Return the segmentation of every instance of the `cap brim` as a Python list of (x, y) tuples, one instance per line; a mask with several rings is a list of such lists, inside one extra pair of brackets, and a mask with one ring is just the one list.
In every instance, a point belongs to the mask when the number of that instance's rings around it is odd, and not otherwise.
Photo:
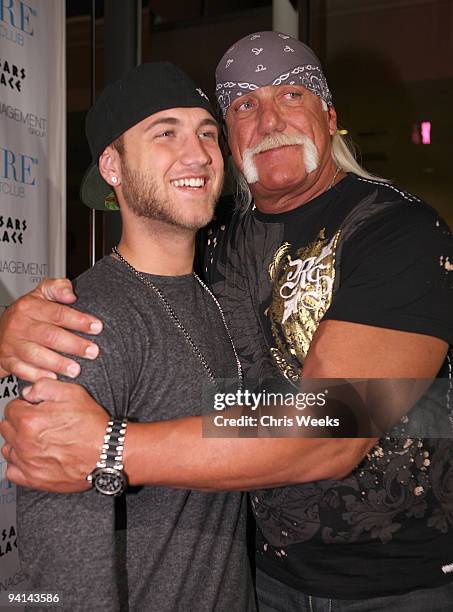
[(93, 163), (88, 169), (83, 177), (80, 192), (80, 199), (88, 206), (95, 209), (104, 211), (119, 210), (115, 195), (111, 187), (102, 177), (99, 172), (97, 164)]

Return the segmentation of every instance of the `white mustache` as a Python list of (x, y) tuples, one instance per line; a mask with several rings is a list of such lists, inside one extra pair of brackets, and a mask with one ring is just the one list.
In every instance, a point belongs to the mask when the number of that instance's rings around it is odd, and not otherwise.
[(295, 134), (291, 135), (277, 133), (266, 136), (256, 147), (245, 150), (243, 156), (243, 173), (246, 179), (249, 184), (259, 181), (258, 172), (253, 157), (258, 154), (272, 149), (284, 146), (300, 145), (304, 146), (304, 160), (307, 174), (317, 169), (319, 162), (319, 157), (317, 149), (312, 139), (308, 136), (304, 134)]

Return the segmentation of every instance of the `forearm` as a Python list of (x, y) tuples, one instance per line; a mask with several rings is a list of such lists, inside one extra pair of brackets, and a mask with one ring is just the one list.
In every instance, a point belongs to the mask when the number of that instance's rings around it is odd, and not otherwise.
[(177, 420), (147, 424), (129, 424), (125, 446), (125, 469), (132, 485), (149, 485), (206, 490), (246, 490), (288, 485), (332, 478), (343, 478), (356, 466), (376, 442), (375, 438), (356, 439), (340, 438), (213, 438), (202, 437), (202, 417), (192, 417)]

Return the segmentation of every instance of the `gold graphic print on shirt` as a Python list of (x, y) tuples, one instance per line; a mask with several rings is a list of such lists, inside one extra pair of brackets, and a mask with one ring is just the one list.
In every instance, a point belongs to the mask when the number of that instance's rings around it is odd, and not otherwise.
[(285, 377), (295, 383), (299, 380), (299, 371), (303, 364), (316, 329), (331, 303), (335, 272), (335, 254), (340, 231), (329, 242), (325, 237), (325, 229), (322, 229), (317, 238), (311, 244), (296, 251), (296, 259), (293, 260), (290, 254), (291, 247), (289, 243), (282, 244), (275, 254), (269, 268), (269, 273), (273, 287), (271, 304), (267, 311), (270, 321), (275, 347), (271, 348), (272, 355)]

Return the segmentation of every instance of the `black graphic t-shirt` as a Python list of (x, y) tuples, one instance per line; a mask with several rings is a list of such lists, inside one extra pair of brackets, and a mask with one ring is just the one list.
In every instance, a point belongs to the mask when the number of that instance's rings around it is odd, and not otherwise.
[[(216, 224), (208, 230), (203, 270), (220, 301), (247, 375), (251, 378), (281, 376), (297, 384), (314, 333), (322, 320), (335, 319), (435, 336), (453, 344), (453, 250), (450, 230), (434, 210), (420, 200), (392, 186), (349, 175), (327, 192), (293, 211), (272, 216), (255, 210), (227, 219), (220, 210)], [(257, 566), (285, 583), (313, 595), (351, 599), (401, 593), (414, 589), (433, 587), (453, 580), (448, 568), (453, 562), (453, 435), (442, 439), (396, 438), (385, 436), (344, 480), (330, 480), (252, 492), (251, 499), (257, 523)], [(440, 374), (451, 378), (452, 365), (448, 358)]]

